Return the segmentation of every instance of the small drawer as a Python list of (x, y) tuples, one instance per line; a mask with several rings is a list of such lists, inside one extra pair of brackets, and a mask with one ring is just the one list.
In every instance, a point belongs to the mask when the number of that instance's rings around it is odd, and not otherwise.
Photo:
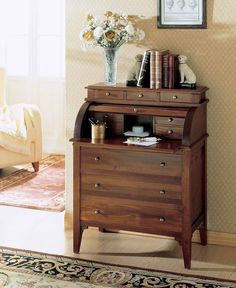
[(122, 90), (112, 90), (106, 89), (108, 90), (96, 90), (95, 93), (95, 99), (124, 99), (124, 94), (126, 93)]
[(161, 102), (165, 102), (188, 103), (200, 103), (201, 101), (201, 95), (188, 93), (175, 93), (161, 92), (160, 95), (160, 100)]
[(171, 126), (161, 126), (157, 124), (155, 126), (155, 135), (169, 139), (182, 139), (183, 135), (183, 127)]
[(155, 117), (155, 122), (156, 124), (167, 125), (171, 125), (184, 126), (185, 118), (169, 117)]
[(128, 199), (122, 199), (110, 197), (100, 197), (85, 195), (81, 199), (81, 218), (82, 224), (101, 227), (114, 228), (133, 231), (140, 231), (153, 233), (166, 232), (180, 232), (182, 227), (182, 210), (181, 206), (162, 203), (154, 203), (142, 201), (136, 201)]
[(127, 100), (131, 100), (146, 101), (159, 101), (159, 93), (152, 91), (127, 91)]

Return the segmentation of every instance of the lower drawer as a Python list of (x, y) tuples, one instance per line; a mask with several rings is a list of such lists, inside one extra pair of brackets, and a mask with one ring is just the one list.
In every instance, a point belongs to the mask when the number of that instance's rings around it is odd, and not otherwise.
[(182, 227), (181, 206), (167, 204), (163, 204), (151, 202), (142, 202), (126, 199), (111, 199), (107, 197), (92, 197), (84, 195), (81, 199), (81, 217), (82, 225), (126, 230), (135, 231), (140, 231), (148, 233), (164, 234), (168, 235), (181, 232)]

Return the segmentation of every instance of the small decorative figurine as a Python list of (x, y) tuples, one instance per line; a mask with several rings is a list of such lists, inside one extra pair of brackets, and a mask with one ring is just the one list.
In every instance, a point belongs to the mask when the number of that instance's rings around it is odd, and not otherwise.
[(178, 58), (179, 63), (180, 81), (180, 86), (182, 87), (191, 88), (195, 88), (196, 86), (196, 76), (189, 66), (188, 66), (186, 62), (187, 62), (187, 56), (183, 55), (179, 55)]
[(136, 86), (142, 62), (143, 56), (142, 54), (137, 54), (135, 57), (136, 62), (129, 72), (128, 75), (126, 83), (127, 86)]

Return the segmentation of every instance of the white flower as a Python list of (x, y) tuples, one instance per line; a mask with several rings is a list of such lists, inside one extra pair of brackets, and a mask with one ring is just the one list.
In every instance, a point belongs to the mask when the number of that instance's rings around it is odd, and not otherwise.
[(94, 36), (97, 40), (98, 39), (103, 35), (104, 31), (102, 27), (96, 27), (94, 31)]
[(135, 31), (133, 26), (130, 22), (125, 28), (125, 29), (129, 35), (133, 36)]
[(80, 34), (80, 39), (83, 44), (83, 48), (88, 47), (93, 47), (97, 46), (111, 48), (119, 47), (124, 44), (130, 41), (138, 41), (144, 39), (145, 33), (141, 30), (135, 28), (131, 17), (124, 13), (120, 12), (105, 11), (103, 18), (97, 17), (90, 14), (88, 15), (83, 27), (84, 27)]

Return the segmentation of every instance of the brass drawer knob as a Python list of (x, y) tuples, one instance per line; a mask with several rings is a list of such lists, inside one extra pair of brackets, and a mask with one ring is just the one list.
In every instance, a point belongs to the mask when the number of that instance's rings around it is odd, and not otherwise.
[(173, 122), (173, 118), (171, 116), (169, 119), (168, 117), (168, 122)]
[(166, 133), (170, 134), (168, 135), (173, 134), (173, 130), (168, 130), (168, 132)]
[(139, 109), (135, 108), (133, 110), (135, 113), (139, 111), (137, 110)]
[(110, 92), (106, 92), (105, 94), (106, 96), (110, 96)]
[(179, 97), (176, 95), (175, 95), (171, 98), (174, 100), (175, 100)]
[(165, 167), (166, 163), (165, 162), (161, 162), (160, 165), (160, 167)]
[(97, 155), (94, 159), (95, 161), (99, 161), (100, 159), (99, 155), (98, 157)]
[(100, 183), (95, 183), (94, 186), (96, 188), (98, 188), (100, 185)]
[(139, 94), (138, 97), (141, 98), (144, 96), (143, 94)]
[(96, 215), (101, 214), (101, 211), (99, 210), (95, 210), (94, 212)]
[(165, 218), (164, 217), (160, 217), (159, 221), (161, 222), (165, 222)]
[(162, 195), (164, 195), (166, 193), (164, 189), (163, 189), (158, 192)]

